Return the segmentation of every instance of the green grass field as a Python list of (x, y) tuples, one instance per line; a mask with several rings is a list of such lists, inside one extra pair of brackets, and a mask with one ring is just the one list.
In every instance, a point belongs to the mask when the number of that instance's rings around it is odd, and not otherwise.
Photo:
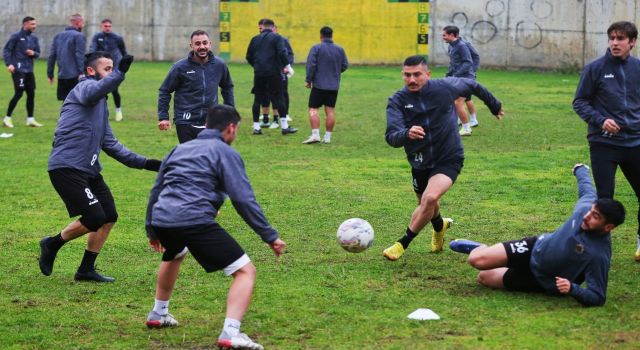
[[(290, 82), (292, 126), (301, 128), (299, 134), (283, 137), (278, 130), (266, 130), (263, 136), (251, 136), (251, 71), (249, 65), (231, 65), (237, 106), (244, 118), (235, 147), (242, 154), (259, 202), (288, 245), (288, 253), (277, 259), (227, 203), (218, 219), (250, 254), (259, 272), (254, 297), (241, 329), (269, 349), (639, 349), (640, 297), (638, 290), (640, 266), (634, 262), (637, 201), (625, 179), (619, 174), (617, 196), (629, 210), (628, 221), (613, 233), (613, 258), (606, 306), (586, 309), (571, 298), (495, 291), (477, 285), (474, 270), (465, 263), (465, 256), (446, 250), (440, 254), (429, 253), (430, 227), (417, 238), (403, 258), (395, 263), (383, 260), (382, 251), (403, 233), (416, 203), (403, 150), (389, 147), (384, 140), (386, 100), (402, 83), (399, 67), (351, 67), (345, 74), (338, 102), (336, 131), (331, 145), (301, 145), (310, 132), (306, 114), (308, 92), (304, 87), (304, 67), (300, 65)], [(0, 140), (0, 349), (212, 349), (223, 323), (229, 278), (220, 273), (206, 274), (191, 257), (185, 262), (170, 309), (182, 326), (167, 330), (147, 330), (143, 323), (152, 305), (160, 256), (149, 249), (144, 231), (144, 212), (155, 173), (129, 169), (102, 153), (103, 174), (117, 201), (120, 218), (97, 262), (99, 270), (118, 279), (114, 284), (76, 283), (73, 279), (87, 240), (81, 238), (66, 245), (58, 255), (52, 276), (44, 277), (38, 270), (39, 239), (58, 232), (70, 222), (61, 200), (49, 182), (46, 166), (60, 104), (55, 98), (55, 87), (46, 83), (44, 62), (37, 62), (36, 117), (45, 127), (33, 130), (24, 126), (24, 96), (14, 115), (14, 138)], [(492, 243), (555, 230), (568, 216), (578, 195), (571, 169), (576, 162), (589, 162), (585, 125), (570, 107), (579, 75), (526, 72), (480, 71), (479, 80), (504, 102), (505, 120), (498, 122), (478, 103), (480, 126), (465, 140), (466, 161), (458, 181), (441, 202), (443, 215), (456, 220), (446, 239), (467, 238)], [(148, 157), (161, 158), (178, 143), (174, 129), (163, 133), (156, 129), (157, 90), (171, 64), (166, 63), (135, 63), (122, 87), (124, 121), (111, 123), (117, 137), (129, 148)], [(377, 233), (373, 247), (360, 254), (348, 254), (336, 244), (335, 232), (342, 220), (357, 216), (369, 221)], [(439, 321), (410, 321), (406, 316), (417, 308), (431, 308), (443, 318)], [(0, 108), (5, 108), (13, 92), (9, 74), (0, 74)], [(435, 69), (432, 77), (442, 77), (445, 70)]]

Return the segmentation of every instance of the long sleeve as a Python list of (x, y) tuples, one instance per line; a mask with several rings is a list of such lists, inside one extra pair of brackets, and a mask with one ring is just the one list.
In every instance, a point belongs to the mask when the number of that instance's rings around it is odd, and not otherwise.
[(175, 64), (168, 73), (165, 79), (159, 89), (158, 102), (158, 120), (169, 120), (169, 107), (171, 99), (171, 95), (175, 90), (177, 86), (177, 69)]
[(318, 63), (317, 58), (317, 47), (315, 46), (313, 47), (312, 47), (308, 55), (306, 62), (306, 76), (305, 80), (307, 83), (311, 83), (314, 81), (317, 70)]
[(147, 158), (140, 155), (130, 150), (118, 141), (115, 137), (109, 125), (107, 123), (105, 130), (105, 136), (102, 145), (102, 150), (111, 157), (123, 164), (131, 168), (142, 169), (146, 162)]
[(75, 57), (76, 67), (78, 70), (78, 75), (82, 74), (84, 70), (84, 58), (86, 45), (86, 41), (84, 37), (85, 36), (77, 36), (77, 38), (75, 41)]
[(597, 86), (596, 84), (597, 80), (594, 76), (595, 72), (593, 71), (592, 66), (586, 66), (580, 78), (579, 84), (578, 84), (573, 102), (573, 107), (578, 116), (587, 123), (599, 126), (603, 126), (606, 117), (592, 106), (591, 102), (594, 98), (597, 92)]
[(572, 283), (571, 289), (569, 294), (584, 306), (600, 306), (605, 304), (606, 300), (606, 294), (608, 282), (608, 273), (610, 264), (608, 258), (604, 258), (592, 261), (587, 268), (585, 272), (585, 282), (587, 286), (585, 289), (576, 283)]
[(152, 215), (153, 207), (158, 200), (159, 195), (162, 189), (162, 185), (164, 178), (166, 168), (165, 164), (167, 159), (169, 159), (175, 150), (175, 147), (164, 159), (161, 166), (159, 170), (154, 184), (150, 192), (147, 206), (145, 222), (145, 226), (146, 232), (148, 239), (153, 240), (159, 239), (155, 231), (152, 226)]
[(234, 86), (228, 67), (224, 64), (223, 75), (219, 85), (221, 89), (221, 93), (225, 105), (235, 106), (234, 95)]
[(118, 41), (117, 42), (118, 48), (120, 51), (123, 57), (127, 55), (127, 52), (125, 43), (123, 38), (122, 37), (118, 37)]
[(32, 49), (34, 52), (34, 56), (33, 54), (32, 59), (36, 59), (40, 57), (41, 51), (41, 50), (38, 37), (34, 37), (34, 46)]
[(11, 36), (5, 45), (3, 51), (3, 57), (6, 66), (13, 65), (15, 66), (15, 63), (13, 59), (13, 52), (15, 48), (17, 40), (18, 40), (16, 35), (11, 35)]
[(49, 79), (53, 79), (54, 75), (54, 68), (57, 57), (57, 37), (58, 36), (54, 37), (53, 41), (48, 58), (47, 63), (47, 76)]
[(385, 140), (390, 146), (398, 148), (404, 146), (407, 140), (408, 129), (405, 125), (400, 103), (395, 96), (389, 98), (386, 111), (387, 121), (387, 125), (385, 135)]
[(93, 52), (100, 51), (100, 49), (98, 46), (98, 40), (99, 34), (97, 34), (93, 36), (90, 46), (90, 52)]

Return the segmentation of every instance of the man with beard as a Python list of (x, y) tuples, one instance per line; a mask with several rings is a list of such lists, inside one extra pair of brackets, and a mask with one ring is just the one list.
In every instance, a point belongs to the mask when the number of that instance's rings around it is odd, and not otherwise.
[(431, 252), (440, 252), (443, 248), (445, 232), (450, 228), (453, 219), (441, 217), (439, 201), (454, 184), (463, 166), (464, 151), (456, 123), (457, 118), (453, 102), (459, 97), (473, 94), (480, 98), (495, 116), (499, 119), (504, 115), (501, 102), (480, 84), (471, 79), (450, 77), (442, 79), (430, 80), (431, 73), (428, 68), (424, 56), (416, 55), (405, 59), (402, 70), (405, 87), (389, 98), (387, 109), (387, 126), (385, 137), (388, 144), (393, 147), (403, 147), (411, 167), (413, 188), (418, 200), (418, 205), (413, 212), (405, 234), (392, 245), (383, 251), (384, 258), (394, 261), (401, 257), (412, 241), (429, 222), (433, 225), (431, 244)]
[(39, 266), (42, 274), (49, 276), (52, 272), (57, 252), (68, 242), (88, 233), (87, 246), (83, 258), (74, 278), (78, 281), (113, 282), (114, 278), (102, 275), (95, 270), (95, 261), (117, 220), (118, 216), (113, 196), (101, 173), (102, 168), (99, 156), (102, 151), (128, 167), (149, 170), (157, 172), (161, 164), (159, 160), (146, 158), (128, 149), (117, 140), (110, 127), (106, 96), (122, 83), (134, 57), (129, 55), (122, 58), (117, 69), (113, 70), (113, 62), (108, 52), (99, 51), (88, 54), (85, 59), (86, 75), (69, 94), (62, 106), (61, 113), (54, 134), (53, 147), (49, 158), (48, 169), (51, 182), (65, 204), (70, 217), (80, 216), (55, 236), (43, 238), (40, 242), (41, 254), (39, 260)]
[(32, 33), (36, 31), (37, 25), (34, 17), (26, 16), (22, 22), (22, 28), (19, 32), (13, 33), (5, 46), (3, 52), (3, 57), (8, 70), (11, 74), (13, 79), (15, 93), (9, 104), (6, 115), (3, 121), (3, 125), (9, 128), (13, 128), (11, 117), (14, 110), (24, 91), (27, 95), (26, 107), (27, 109), (27, 118), (26, 125), (32, 127), (39, 127), (43, 126), (34, 119), (34, 104), (36, 84), (33, 69), (33, 60), (39, 57), (40, 53), (40, 48), (38, 38)]
[(208, 109), (218, 103), (218, 88), (220, 86), (225, 105), (234, 106), (233, 83), (228, 68), (222, 59), (215, 57), (211, 51), (211, 42), (207, 33), (202, 30), (196, 30), (191, 35), (190, 46), (192, 50), (187, 57), (175, 63), (168, 73), (159, 90), (158, 105), (158, 129), (163, 130), (169, 130), (171, 126), (169, 119), (169, 107), (171, 99), (171, 94), (175, 92), (174, 97), (174, 114), (173, 118), (179, 142), (183, 143), (196, 138), (198, 134), (205, 128), (205, 121)]
[(58, 78), (57, 97), (59, 101), (64, 101), (69, 93), (75, 86), (83, 75), (84, 63), (84, 55), (86, 47), (85, 37), (81, 33), (85, 23), (83, 17), (79, 14), (75, 14), (70, 17), (70, 26), (66, 28), (63, 32), (59, 33), (54, 37), (47, 63), (47, 74), (49, 83), (53, 85), (54, 77), (54, 66), (57, 60), (58, 66)]
[[(493, 288), (505, 288), (512, 291), (543, 292), (555, 295), (569, 295), (585, 306), (602, 306), (605, 302), (611, 256), (611, 231), (625, 221), (625, 209), (620, 202), (607, 198), (598, 199), (589, 176), (589, 167), (578, 163), (572, 170), (577, 179), (579, 199), (570, 218), (554, 232), (496, 244), (490, 247), (468, 240), (456, 240), (451, 242), (450, 247), (454, 251), (470, 254), (468, 260), (469, 264), (481, 271), (478, 276), (478, 283)], [(579, 287), (586, 281), (586, 288)]]

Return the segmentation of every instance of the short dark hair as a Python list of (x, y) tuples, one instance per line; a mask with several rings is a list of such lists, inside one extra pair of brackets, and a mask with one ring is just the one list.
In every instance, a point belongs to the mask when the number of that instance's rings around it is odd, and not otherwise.
[(272, 19), (266, 18), (264, 18), (262, 22), (262, 24), (265, 28), (266, 27), (272, 28), (275, 24), (275, 23)]
[(610, 25), (607, 31), (607, 35), (610, 36), (612, 32), (617, 32), (622, 33), (631, 40), (637, 39), (638, 33), (637, 27), (633, 23), (626, 21), (619, 21)]
[(84, 67), (86, 73), (87, 71), (87, 67), (92, 67), (95, 71), (96, 67), (96, 63), (98, 59), (103, 58), (112, 59), (112, 57), (110, 53), (105, 51), (96, 51), (85, 54)]
[(625, 215), (626, 211), (622, 203), (616, 200), (608, 198), (600, 198), (594, 203), (595, 207), (604, 217), (606, 223), (611, 224), (617, 227), (623, 223), (625, 219)]
[(448, 34), (452, 34), (456, 37), (460, 36), (459, 35), (459, 29), (457, 26), (453, 26), (452, 25), (448, 26), (445, 26), (442, 30)]
[(101, 24), (108, 23), (112, 24), (112, 20), (108, 18), (106, 18), (102, 20), (101, 23)]
[(266, 18), (263, 18), (258, 21), (258, 25), (264, 25), (264, 20), (265, 22)]
[(327, 38), (332, 38), (333, 32), (332, 28), (328, 26), (325, 26), (320, 29), (320, 33), (322, 37)]
[(421, 55), (413, 55), (415, 56), (410, 56), (405, 59), (403, 65), (404, 66), (428, 65), (427, 64), (426, 57)]
[(207, 35), (205, 36), (209, 37), (208, 33), (206, 31), (202, 30), (196, 30), (194, 31), (193, 31), (190, 37), (190, 39), (193, 39), (194, 36), (203, 35)]
[(207, 113), (206, 122), (206, 129), (216, 129), (222, 131), (230, 124), (238, 124), (241, 118), (238, 112), (234, 107), (222, 104), (218, 104), (209, 108)]
[(29, 22), (35, 20), (35, 18), (30, 16), (27, 16), (23, 18), (22, 23), (23, 24), (27, 22)]

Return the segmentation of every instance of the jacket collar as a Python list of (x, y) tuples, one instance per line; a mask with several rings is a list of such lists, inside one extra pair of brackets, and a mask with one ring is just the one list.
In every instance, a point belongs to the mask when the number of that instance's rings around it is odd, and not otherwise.
[(333, 43), (333, 39), (331, 38), (325, 38), (321, 40), (323, 41), (321, 42), (328, 43)]
[(198, 134), (197, 138), (200, 139), (218, 139), (223, 142), (224, 142), (224, 140), (222, 136), (222, 132), (216, 129), (210, 129), (206, 128)]
[(611, 53), (610, 49), (608, 47), (605, 54), (606, 59), (612, 62), (619, 63), (626, 63), (631, 56), (631, 54), (625, 59), (614, 57)]
[(75, 27), (71, 26), (69, 26), (64, 29), (66, 30), (74, 30), (80, 32), (81, 32), (80, 30)]
[[(187, 56), (188, 61), (198, 64), (201, 64), (195, 60), (193, 51), (190, 51)], [(213, 62), (215, 57), (213, 53), (210, 50), (207, 54), (209, 59), (205, 64), (211, 63)]]

